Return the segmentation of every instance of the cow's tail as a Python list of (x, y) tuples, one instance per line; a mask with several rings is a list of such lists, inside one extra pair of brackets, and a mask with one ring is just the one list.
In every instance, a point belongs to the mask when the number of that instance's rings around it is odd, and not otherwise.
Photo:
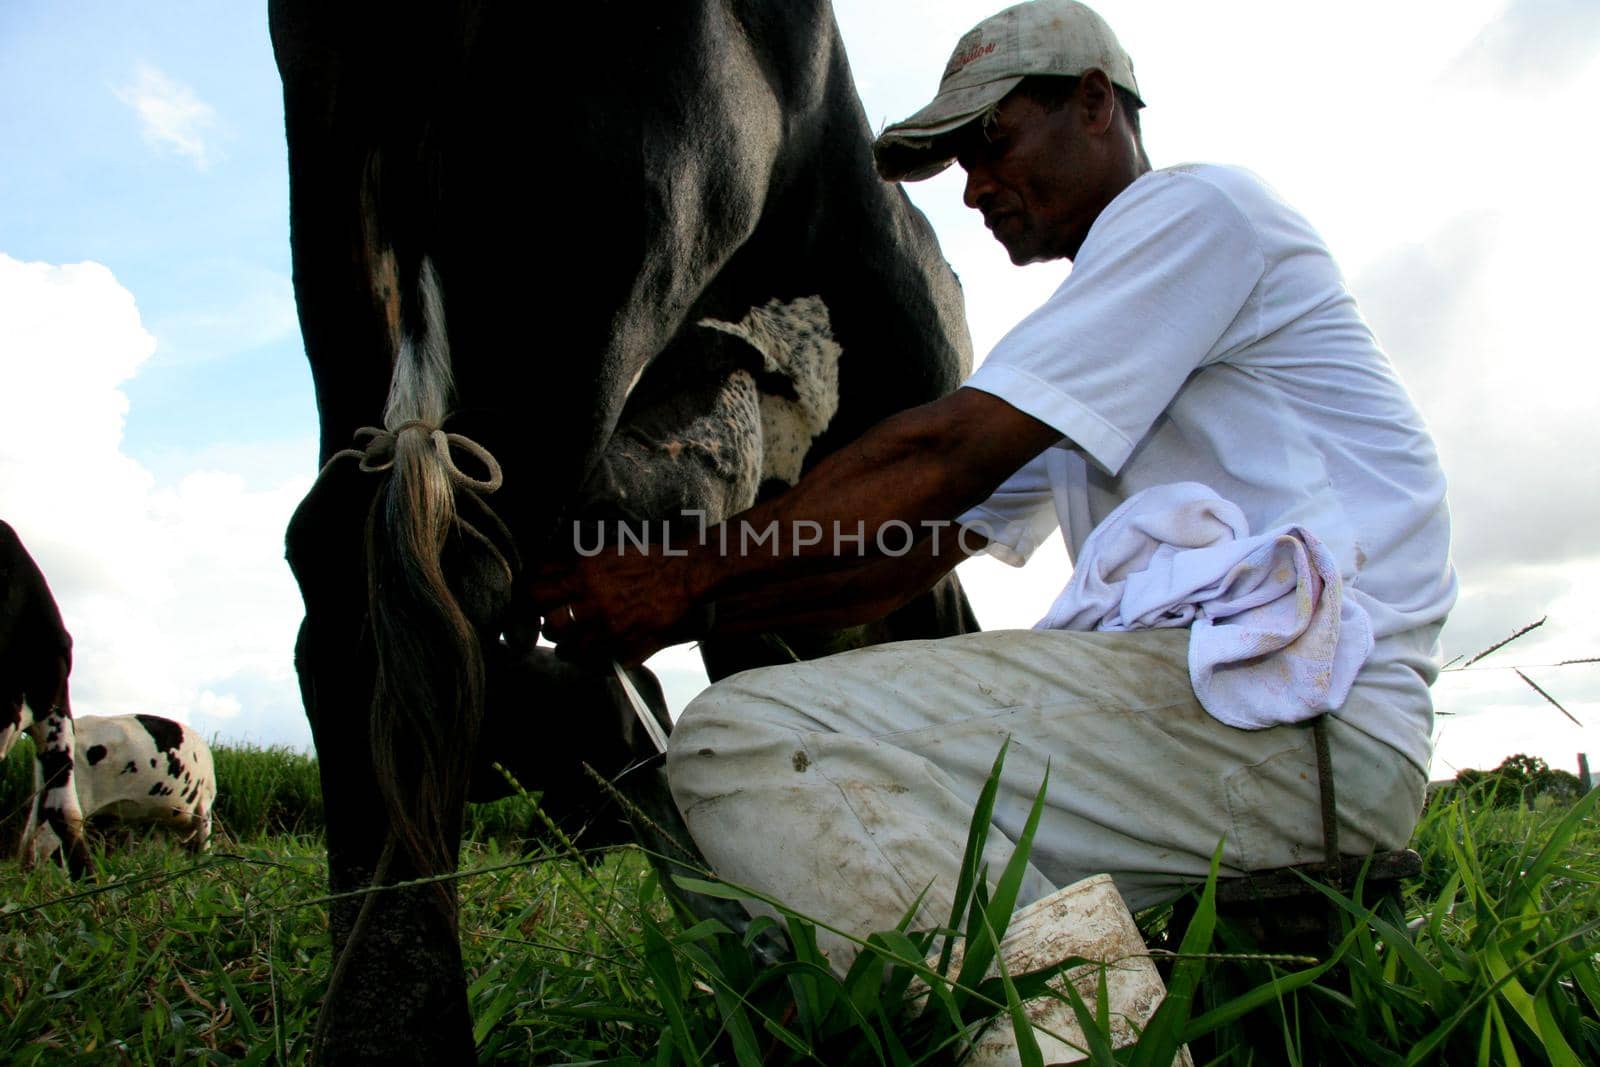
[(397, 354), (384, 415), (384, 441), (392, 446), (392, 466), (369, 515), (367, 531), (368, 599), (378, 665), (370, 720), (374, 770), (389, 812), (395, 843), (411, 861), (418, 876), (449, 874), (456, 863), (471, 754), (485, 703), (485, 667), (478, 634), (446, 576), (446, 558), (454, 544), (474, 556), (486, 549), (504, 562), (480, 535), (471, 545), (461, 536), (455, 496), (458, 486), (483, 491), (494, 486), (463, 476), (450, 459), (450, 441), (440, 426), (451, 410), (453, 383), (441, 288), (431, 261), (423, 259), (416, 294), (420, 315), (411, 316)]

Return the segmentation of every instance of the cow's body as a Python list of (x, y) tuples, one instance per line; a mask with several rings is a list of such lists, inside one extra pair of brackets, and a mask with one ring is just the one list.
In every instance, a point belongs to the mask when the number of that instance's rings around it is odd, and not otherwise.
[[(557, 815), (592, 802), (579, 761), (613, 773), (641, 751), (607, 675), (553, 662), (546, 650), (509, 646), (513, 580), (530, 565), (571, 552), (573, 520), (659, 520), (694, 507), (715, 522), (895, 410), (933, 399), (958, 385), (971, 361), (958, 287), (920, 213), (872, 172), (869, 133), (827, 3), (817, 0), (531, 5), (483, 0), (420, 7), (271, 0), (272, 35), (285, 91), (296, 295), (318, 399), (325, 470), (290, 524), (289, 557), (307, 605), (296, 660), (323, 773), (332, 889), (344, 891), (452, 870), (476, 739), (540, 736), (490, 753), (525, 752), (518, 776)], [(339, 954), (317, 1037), (319, 1056), (344, 1062), (467, 1062), (472, 1054), (451, 890), (425, 885), (335, 902), (331, 922)], [(783, 642), (706, 640), (703, 649), (711, 674), (876, 639), (955, 633), (973, 624), (953, 578), (920, 603), (852, 636), (786, 633)], [(447, 424), (497, 458), (504, 483), (432, 429)], [(383, 423), (362, 461), (339, 456), (361, 427)], [(514, 163), (516, 141), (534, 141), (535, 171)], [(536, 288), (530, 264), (554, 266), (555, 282)], [(445, 445), (473, 483), (439, 458)]]
[(9, 525), (0, 521), (0, 760), (4, 757), (24, 731), (34, 740), (36, 786), (29, 823), (46, 822), (61, 841), (64, 861), (75, 877), (91, 870), (82, 835), (82, 816), (74, 786), (75, 736), (68, 686), (71, 663), (71, 640), (44, 577)]
[[(204, 850), (210, 838), (216, 783), (212, 754), (202, 736), (183, 724), (163, 717), (147, 715), (82, 716), (75, 719), (77, 761), (74, 782), (83, 819), (112, 819), (124, 823), (148, 823), (166, 826), (192, 851)], [(61, 844), (51, 825), (31, 822), (23, 835), (23, 858), (27, 863), (54, 856)]]

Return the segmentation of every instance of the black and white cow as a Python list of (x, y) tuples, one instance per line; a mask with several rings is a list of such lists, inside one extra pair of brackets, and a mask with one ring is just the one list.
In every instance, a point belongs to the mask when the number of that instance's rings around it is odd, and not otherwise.
[[(197, 852), (206, 848), (210, 837), (217, 786), (212, 753), (202, 737), (184, 724), (163, 717), (141, 714), (118, 716), (79, 716), (75, 720), (78, 759), (74, 779), (80, 809), (85, 820), (113, 819), (122, 823), (162, 824), (176, 834), (186, 847)], [(54, 857), (62, 844), (49, 823), (39, 824), (31, 819), (22, 839), (21, 857), (26, 864)]]
[(75, 733), (68, 688), (72, 643), (46, 581), (11, 526), (0, 521), (0, 759), (4, 758), (20, 735), (26, 731), (34, 742), (36, 788), (30, 814), (30, 825), (43, 821), (57, 837), (68, 870), (77, 878), (92, 871), (82, 834), (83, 817), (74, 785), (75, 761)]
[[(513, 586), (533, 566), (573, 551), (573, 523), (661, 521), (693, 508), (716, 522), (894, 412), (953, 390), (971, 363), (960, 290), (922, 216), (872, 169), (869, 131), (827, 0), (691, 0), (550, 5), (502, 1), (269, 0), (272, 40), (284, 87), (295, 291), (318, 403), (324, 470), (289, 525), (288, 555), (306, 605), (295, 658), (323, 775), (331, 888), (340, 894), (455, 870), (465, 799), (484, 755), (505, 761), (557, 817), (602, 806), (579, 763), (613, 774), (649, 749), (606, 669), (567, 663), (516, 639)], [(343, 1063), (462, 1063), (474, 1058), (451, 882), (339, 898), (329, 917), (337, 956), (315, 1043), (318, 1058)], [(875, 640), (945, 635), (975, 626), (954, 579), (876, 625), (844, 635), (793, 630), (776, 641), (705, 636), (701, 645), (710, 675)]]

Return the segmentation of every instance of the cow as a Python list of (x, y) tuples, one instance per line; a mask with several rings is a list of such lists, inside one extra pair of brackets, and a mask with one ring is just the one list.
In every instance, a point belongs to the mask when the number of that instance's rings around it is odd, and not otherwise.
[[(897, 410), (945, 395), (965, 377), (971, 357), (960, 290), (925, 220), (900, 191), (875, 177), (869, 131), (827, 0), (694, 0), (652, 5), (600, 2), (556, 7), (487, 0), (410, 4), (269, 0), (269, 25), (284, 90), (294, 288), (318, 406), (322, 471), (289, 523), (286, 552), (305, 604), (295, 660), (324, 784), (335, 959), (313, 1049), (326, 1062), (459, 1063), (473, 1058), (453, 885), (465, 798), (485, 780), (484, 755), (506, 762), (557, 819), (591, 810), (603, 800), (581, 765), (611, 776), (654, 752), (607, 664), (568, 664), (536, 644), (514, 593), (526, 574), (575, 550), (584, 529), (718, 519), (791, 481), (820, 457)], [(942, 636), (976, 627), (953, 577), (880, 622), (843, 634), (798, 631), (733, 639), (696, 628), (710, 676), (885, 639)], [(615, 821), (590, 842), (626, 833)]]
[(43, 821), (57, 838), (63, 862), (74, 878), (92, 874), (92, 866), (82, 834), (83, 817), (74, 783), (76, 740), (68, 687), (72, 643), (45, 578), (10, 525), (0, 521), (0, 760), (25, 731), (34, 742), (36, 788), (31, 802), (30, 825)]
[[(211, 833), (217, 785), (212, 753), (201, 735), (183, 724), (160, 716), (142, 714), (115, 716), (78, 716), (75, 721), (78, 761), (73, 781), (84, 820), (114, 819), (125, 824), (152, 823), (167, 827), (193, 852), (205, 850)], [(51, 825), (30, 820), (22, 838), (20, 857), (26, 865), (57, 856), (62, 844)]]

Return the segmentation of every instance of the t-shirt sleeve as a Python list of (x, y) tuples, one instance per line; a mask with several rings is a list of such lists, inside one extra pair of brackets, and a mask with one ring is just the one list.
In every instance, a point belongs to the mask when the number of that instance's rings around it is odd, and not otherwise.
[(1221, 355), (1213, 351), (1232, 323), (1260, 303), (1251, 296), (1264, 271), (1264, 258), (1254, 229), (1229, 196), (1206, 180), (1178, 169), (1150, 174), (1125, 190), (1096, 220), (1066, 280), (1047, 301), (1001, 340), (966, 384), (996, 396), (1057, 429), (1101, 467), (1115, 475), (1193, 371)]
[(1032, 554), (1058, 527), (1058, 515), (1047, 467), (1049, 450), (1047, 449), (1011, 476), (982, 504), (969, 510), (957, 519), (957, 524), (988, 540), (987, 553), (1012, 566), (1022, 566)]

